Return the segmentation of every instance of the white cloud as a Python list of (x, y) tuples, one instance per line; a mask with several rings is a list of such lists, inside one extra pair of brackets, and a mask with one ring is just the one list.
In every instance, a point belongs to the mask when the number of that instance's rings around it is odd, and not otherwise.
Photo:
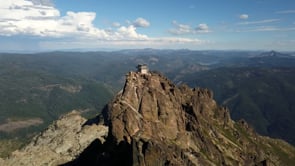
[(204, 24), (199, 24), (195, 30), (197, 31), (195, 32), (202, 33), (206, 33), (210, 32), (209, 29), (208, 25), (203, 23)]
[[(4, 2), (0, 4), (0, 35), (4, 36), (21, 35), (25, 35), (49, 37), (65, 37), (88, 38), (95, 38), (99, 40), (121, 40), (124, 36), (126, 40), (134, 40), (138, 39), (141, 40), (147, 36), (138, 34), (135, 27), (131, 25), (127, 27), (118, 28), (118, 31), (111, 31), (103, 29), (97, 28), (92, 24), (95, 19), (97, 13), (91, 12), (74, 12), (68, 11), (65, 16), (61, 16), (60, 12), (52, 6), (50, 6), (51, 2), (50, 0), (34, 0), (30, 1), (20, 0), (10, 0)], [(146, 26), (150, 24), (147, 21), (139, 17), (136, 21), (138, 26)], [(117, 26), (121, 26), (118, 23)]]
[(285, 10), (281, 11), (278, 11), (275, 13), (280, 14), (295, 14), (295, 10)]
[(117, 39), (115, 39), (116, 40), (118, 39), (123, 40), (135, 40), (133, 39), (140, 40), (146, 40), (149, 38), (145, 35), (139, 34), (136, 32), (136, 27), (132, 25), (131, 25), (127, 27), (123, 26), (119, 28), (118, 29), (116, 33), (115, 32), (116, 36)]
[(52, 6), (53, 6), (53, 4), (52, 0), (29, 0), (27, 1), (31, 1), (34, 3), (32, 4), (39, 5)]
[(243, 22), (237, 24), (241, 25), (245, 25), (260, 24), (271, 23), (280, 21), (280, 19), (264, 19), (266, 20), (253, 21), (247, 22)]
[(133, 23), (134, 26), (137, 27), (146, 27), (150, 26), (150, 22), (143, 18), (140, 17), (136, 19)]
[(279, 31), (284, 32), (291, 31), (295, 31), (295, 27), (288, 27), (284, 28), (276, 27), (262, 27), (260, 28), (255, 29), (252, 31)]
[(172, 23), (174, 26), (174, 28), (169, 30), (170, 33), (177, 35), (188, 34), (192, 32), (192, 29), (190, 25), (181, 24), (176, 21), (173, 21)]
[(238, 17), (241, 19), (245, 20), (249, 18), (249, 15), (247, 14), (242, 14)]
[(1, 3), (0, 8), (0, 35), (5, 35), (7, 36), (19, 34), (23, 34), (38, 35), (43, 36), (43, 34), (46, 30), (49, 31), (56, 27), (56, 20), (60, 15), (59, 11), (50, 6), (34, 5), (31, 1), (17, 0), (11, 0), (9, 1), (5, 1), (5, 3)]
[(272, 31), (282, 32), (295, 31), (295, 27), (284, 27), (268, 26), (257, 26), (255, 27), (247, 28), (240, 30), (236, 31), (239, 32), (274, 32)]
[(122, 25), (118, 22), (113, 22), (112, 25), (114, 27), (120, 27)]
[[(96, 17), (96, 13), (92, 12), (75, 12), (69, 11), (64, 15), (62, 16), (59, 10), (55, 8), (51, 0), (6, 0), (0, 3), (0, 36), (6, 36), (6, 37), (22, 35), (25, 36), (37, 36), (40, 40), (40, 46), (44, 48), (47, 47), (65, 48), (70, 47), (81, 47), (114, 46), (135, 46), (140, 45), (144, 47), (155, 46), (159, 45), (164, 46), (180, 44), (189, 44), (193, 46), (196, 46), (204, 43), (204, 41), (198, 39), (182, 38), (174, 38), (162, 37), (154, 38), (137, 32), (137, 28), (150, 26), (150, 22), (143, 18), (139, 17), (134, 21), (129, 23), (126, 27), (116, 22), (113, 23), (113, 28), (105, 29), (96, 27), (93, 23)], [(189, 25), (179, 24), (175, 22), (175, 28), (180, 32), (174, 32), (179, 34), (188, 33), (208, 32), (209, 27), (205, 24), (200, 24), (195, 28), (191, 28)]]
[(173, 21), (172, 23), (174, 26), (174, 28), (169, 30), (170, 33), (177, 35), (191, 34), (202, 33), (206, 33), (210, 32), (208, 25), (204, 23), (200, 24), (195, 28), (193, 28), (189, 25), (183, 24), (178, 23), (177, 21)]

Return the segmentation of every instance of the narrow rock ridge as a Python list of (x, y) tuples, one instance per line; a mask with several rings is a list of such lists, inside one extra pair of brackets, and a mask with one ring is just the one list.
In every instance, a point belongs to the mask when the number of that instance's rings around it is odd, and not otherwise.
[[(271, 148), (276, 141), (257, 135), (253, 130), (245, 121), (234, 122), (230, 117), (229, 110), (225, 107), (218, 106), (213, 99), (213, 92), (207, 89), (195, 88), (192, 89), (185, 85), (177, 86), (161, 74), (153, 72), (147, 74), (143, 74), (138, 72), (129, 72), (126, 76), (126, 82), (123, 89), (109, 105), (108, 113), (109, 125), (110, 126), (109, 137), (116, 145), (123, 144), (129, 145), (133, 156), (129, 157), (132, 161), (125, 163), (132, 163), (132, 165), (253, 165), (266, 162), (270, 165), (281, 165), (281, 158), (274, 153)], [(294, 160), (294, 148), (288, 145), (283, 148), (288, 156)], [(112, 156), (115, 158), (119, 156)]]
[[(258, 135), (243, 119), (235, 123), (230, 117), (229, 110), (225, 107), (220, 106), (213, 100), (213, 92), (207, 89), (191, 88), (185, 85), (177, 86), (161, 74), (154, 72), (129, 72), (126, 76), (126, 82), (124, 87), (105, 108), (102, 113), (103, 117), (98, 117), (88, 121), (75, 112), (66, 115), (54, 123), (45, 131), (38, 136), (27, 146), (21, 150), (16, 152), (8, 159), (0, 160), (0, 165), (46, 165), (75, 166), (85, 165), (90, 166), (108, 166), (112, 165), (135, 166), (177, 166), (181, 165), (212, 166), (226, 165), (231, 166), (257, 165), (266, 166), (294, 165), (295, 159), (295, 148), (283, 141)], [(102, 119), (108, 127), (96, 124)]]
[(22, 149), (14, 152), (8, 159), (0, 161), (0, 165), (13, 166), (17, 166), (24, 165), (28, 166), (33, 165), (39, 166), (46, 165), (54, 166), (69, 162), (73, 160), (79, 156), (91, 143), (97, 139), (102, 142), (105, 142), (104, 138), (107, 134), (108, 130), (108, 127), (102, 125), (98, 125), (94, 123), (85, 126), (87, 119), (81, 117), (79, 111), (73, 111), (65, 115), (48, 127), (45, 131), (41, 133), (32, 140), (31, 143)]

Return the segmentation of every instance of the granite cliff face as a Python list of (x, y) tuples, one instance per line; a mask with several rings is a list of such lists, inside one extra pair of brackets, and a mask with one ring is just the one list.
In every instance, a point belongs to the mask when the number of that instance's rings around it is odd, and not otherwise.
[(232, 121), (227, 108), (218, 106), (213, 99), (213, 94), (210, 90), (196, 88), (192, 89), (184, 85), (177, 87), (166, 78), (160, 74), (156, 73), (142, 74), (135, 72), (131, 72), (127, 74), (126, 83), (122, 92), (118, 94), (109, 106), (109, 135), (116, 144), (128, 144), (132, 150), (132, 165), (253, 165), (261, 163), (268, 163), (268, 165), (282, 165), (283, 159), (277, 155), (278, 150), (291, 158), (288, 159), (294, 161), (295, 153), (294, 149), (281, 141), (259, 136), (242, 120), (238, 122)]
[[(27, 147), (20, 151), (20, 155), (13, 156), (9, 161), (17, 160), (17, 157), (24, 156), (28, 153), (33, 154), (29, 157), (38, 156), (43, 152), (56, 154), (62, 159), (55, 162), (64, 165), (130, 165), (139, 166), (184, 165), (261, 165), (293, 165), (295, 161), (295, 148), (282, 141), (260, 136), (254, 132), (252, 128), (244, 121), (235, 122), (231, 120), (228, 109), (217, 105), (213, 98), (213, 94), (210, 90), (197, 88), (191, 89), (185, 85), (177, 86), (160, 74), (152, 72), (146, 74), (142, 74), (138, 72), (131, 72), (126, 75), (126, 82), (124, 87), (106, 107), (103, 112), (103, 118), (96, 117), (97, 122), (104, 119), (104, 124), (108, 126), (108, 132), (105, 141), (102, 136), (107, 134), (107, 131), (99, 134), (100, 130), (106, 131), (106, 126), (98, 125), (95, 123), (87, 124), (85, 119), (81, 120), (67, 119), (72, 123), (76, 124), (74, 128), (69, 127), (65, 127), (62, 134), (51, 135), (59, 131), (53, 127), (49, 127), (49, 131), (42, 134), (38, 137)], [(74, 131), (73, 134), (67, 137), (68, 130)], [(80, 146), (80, 141), (88, 143)], [(74, 139), (73, 143), (66, 142), (71, 139)], [(76, 143), (79, 144), (78, 148), (72, 145)], [(40, 141), (45, 137), (47, 141)], [(39, 155), (34, 153), (39, 151)], [(54, 160), (50, 157), (49, 161)]]

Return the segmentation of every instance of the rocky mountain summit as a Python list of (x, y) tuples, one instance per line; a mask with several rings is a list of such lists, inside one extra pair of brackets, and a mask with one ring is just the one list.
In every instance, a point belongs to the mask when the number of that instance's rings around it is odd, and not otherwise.
[(228, 109), (217, 105), (213, 98), (213, 94), (211, 90), (197, 88), (191, 89), (185, 85), (177, 86), (160, 74), (156, 73), (143, 74), (136, 72), (130, 72), (127, 76), (124, 88), (109, 105), (108, 111), (109, 137), (114, 144), (119, 145), (125, 145), (126, 150), (129, 150), (130, 154), (126, 153), (119, 147), (123, 153), (112, 157), (114, 159), (124, 156), (121, 162), (136, 165), (260, 165), (287, 165), (294, 162), (295, 153), (294, 148), (282, 141), (260, 136), (255, 133), (251, 127), (244, 121), (235, 122), (231, 120)]
[(49, 127), (46, 131), (37, 136), (27, 147), (13, 154), (12, 158), (1, 161), (7, 165), (106, 165), (123, 165), (146, 166), (177, 165), (266, 165), (295, 165), (295, 148), (283, 141), (260, 136), (243, 120), (236, 122), (231, 120), (228, 109), (217, 104), (213, 98), (213, 92), (207, 89), (194, 88), (192, 89), (185, 85), (177, 86), (161, 74), (153, 72), (142, 73), (138, 72), (129, 72), (126, 76), (125, 86), (105, 108), (102, 115), (87, 121), (74, 113), (69, 114)]

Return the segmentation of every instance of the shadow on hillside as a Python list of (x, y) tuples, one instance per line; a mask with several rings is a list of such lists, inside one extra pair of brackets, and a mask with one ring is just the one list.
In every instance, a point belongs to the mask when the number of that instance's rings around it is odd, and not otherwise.
[(109, 126), (109, 122), (108, 120), (109, 116), (108, 113), (109, 107), (107, 103), (102, 110), (100, 114), (95, 117), (91, 119), (88, 119), (83, 125), (83, 126), (87, 125), (91, 125), (95, 124), (97, 125), (99, 124)]
[(121, 142), (117, 145), (111, 141), (106, 141), (103, 145), (99, 139), (96, 139), (80, 154), (78, 158), (74, 160), (64, 164), (58, 166), (83, 166), (81, 165), (90, 166), (115, 166), (119, 165), (126, 166), (131, 166), (132, 164), (132, 154), (131, 145), (124, 141)]
[[(109, 135), (108, 135), (105, 142), (103, 144), (99, 139), (95, 139), (75, 160), (59, 165), (60, 166), (115, 166), (119, 165), (124, 166), (131, 166), (132, 164), (132, 145), (131, 145), (125, 141), (122, 141), (118, 144), (115, 142), (113, 137)], [(107, 105), (106, 104), (101, 113), (101, 114), (92, 119), (87, 120), (83, 125), (83, 126), (87, 125), (98, 124), (105, 125), (109, 126), (109, 122), (108, 120), (109, 116), (108, 114), (109, 106)]]

